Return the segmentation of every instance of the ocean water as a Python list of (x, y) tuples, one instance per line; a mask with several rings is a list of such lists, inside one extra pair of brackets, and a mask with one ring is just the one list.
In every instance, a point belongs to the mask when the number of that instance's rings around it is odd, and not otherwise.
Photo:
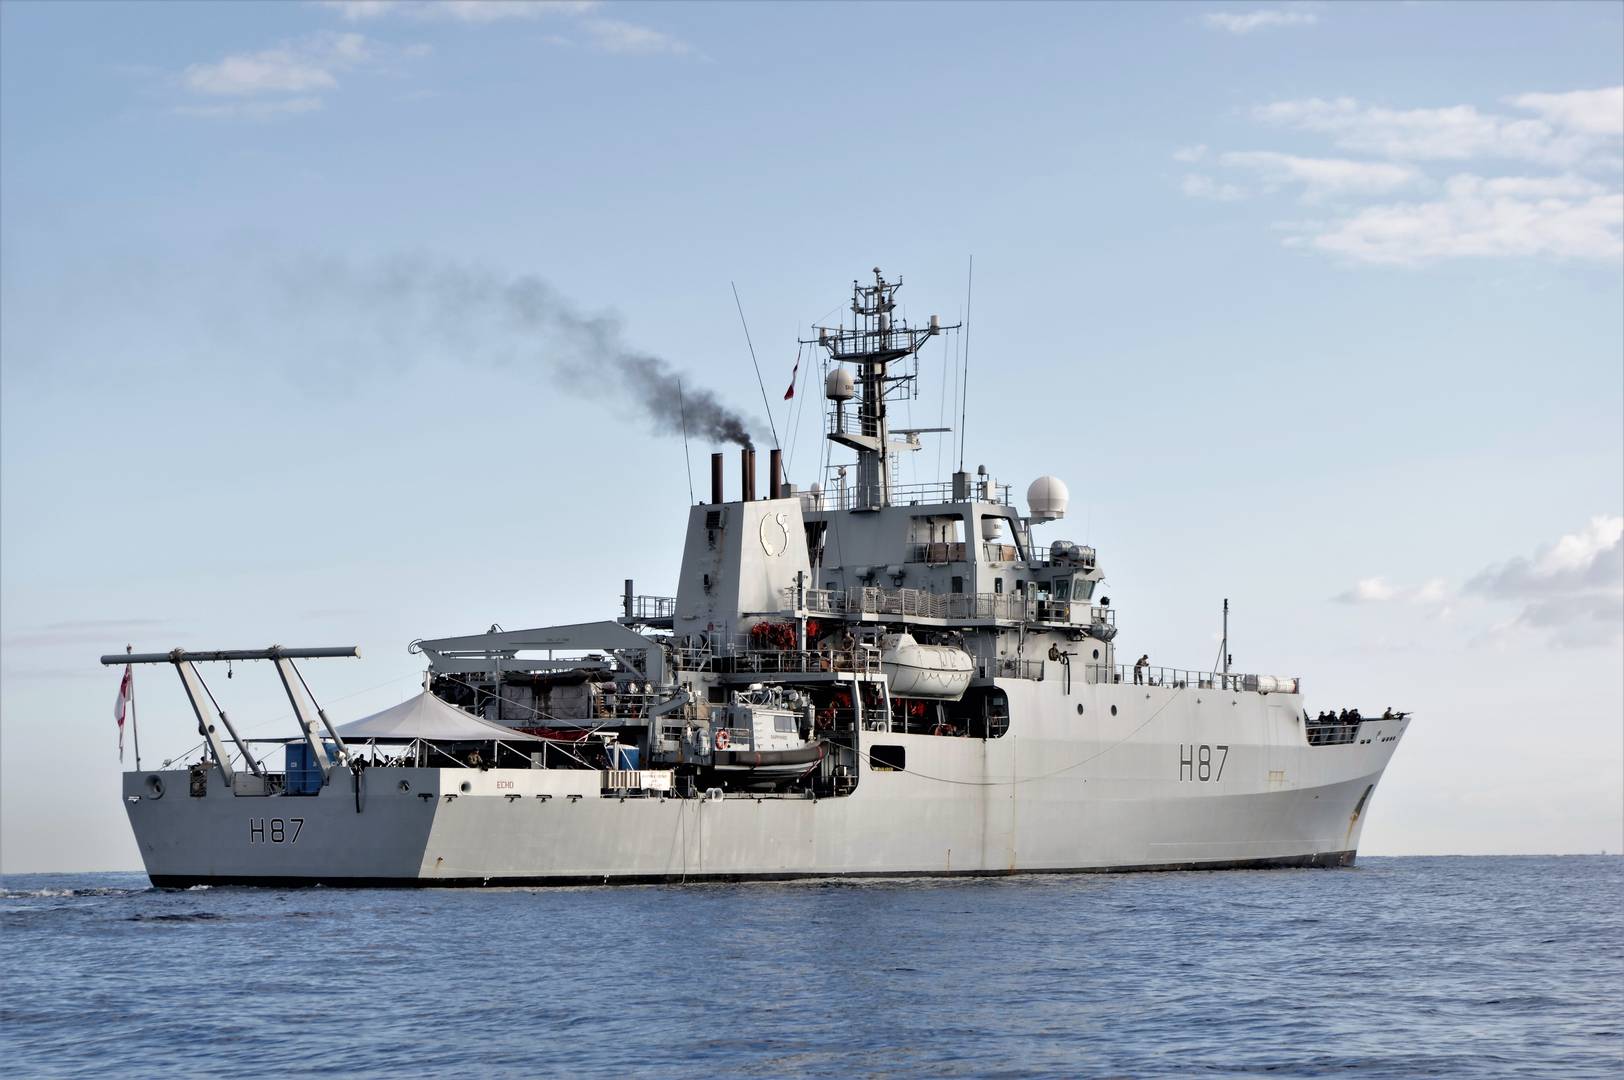
[(1619, 1077), (1624, 1074), (1624, 858), (1600, 857), (1368, 858), (1352, 869), (568, 889), (442, 890), (152, 890), (141, 875), (8, 876), (0, 881), (0, 1075), (22, 1077), (192, 1076), (809, 1076), (1423, 1076)]

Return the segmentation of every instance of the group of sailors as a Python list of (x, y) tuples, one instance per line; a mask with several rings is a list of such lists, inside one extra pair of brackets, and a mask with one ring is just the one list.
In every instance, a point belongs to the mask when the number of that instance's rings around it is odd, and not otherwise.
[[(1318, 725), (1356, 725), (1362, 722), (1364, 718), (1357, 708), (1342, 710), (1338, 712), (1329, 710), (1323, 711), (1316, 717), (1310, 720), (1305, 710), (1304, 718), (1307, 722)], [(1389, 706), (1384, 710), (1381, 719), (1389, 720), (1401, 717), (1406, 714), (1396, 712)]]

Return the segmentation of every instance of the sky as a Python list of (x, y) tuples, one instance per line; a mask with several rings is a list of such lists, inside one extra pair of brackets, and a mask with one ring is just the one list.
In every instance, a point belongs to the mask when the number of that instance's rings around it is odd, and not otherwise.
[[(1097, 545), (1125, 654), (1192, 669), (1212, 664), (1226, 596), (1238, 668), (1301, 676), (1309, 708), (1413, 709), (1416, 717), (1371, 805), (1364, 854), (1620, 851), (1624, 844), (1624, 12), (1621, 4), (771, 4), (505, 3), (0, 3), (0, 866), (6, 873), (139, 868), (119, 794), (113, 651), (359, 644), (363, 659), (310, 661), (305, 677), (337, 721), (402, 701), (422, 675), (412, 639), (612, 617), (626, 576), (645, 593), (673, 593), (689, 490), (683, 443), (657, 415), (664, 376), (787, 449), (792, 482), (818, 480), (818, 415), (789, 414), (780, 398), (810, 325), (837, 317), (855, 279), (883, 267), (914, 319), (969, 320), (965, 457), (1016, 488), (1047, 472), (1070, 485), (1070, 514), (1041, 533)], [(148, 768), (195, 745), (178, 680), (156, 666), (136, 673), (141, 758)], [(252, 663), (204, 676), (236, 723), (261, 735), (293, 734), (272, 670)], [(948, 422), (960, 334), (925, 352), (910, 426)], [(928, 435), (900, 478), (942, 478), (957, 454)], [(737, 308), (746, 316), (766, 391), (758, 387)], [(708, 434), (690, 451), (703, 488)]]

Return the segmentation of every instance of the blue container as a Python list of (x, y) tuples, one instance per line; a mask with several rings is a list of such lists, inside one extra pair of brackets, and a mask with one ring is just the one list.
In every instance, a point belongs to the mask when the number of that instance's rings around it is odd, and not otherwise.
[(288, 794), (311, 795), (319, 793), (325, 780), (324, 774), (309, 745), (303, 741), (286, 745), (285, 790)]
[(637, 747), (620, 745), (616, 744), (609, 747), (611, 763), (611, 768), (619, 770), (639, 770), (640, 752)]

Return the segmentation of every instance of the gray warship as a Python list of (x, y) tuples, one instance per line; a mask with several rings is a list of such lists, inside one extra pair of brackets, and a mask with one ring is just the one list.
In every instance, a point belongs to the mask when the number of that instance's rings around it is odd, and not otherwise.
[[(422, 693), (375, 715), (336, 725), (316, 704), (298, 662), (357, 655), (355, 648), (281, 648), (110, 654), (103, 664), (171, 664), (182, 681), (204, 743), (203, 758), (188, 766), (123, 773), (123, 800), (147, 872), (155, 885), (483, 886), (1351, 865), (1378, 781), (1411, 720), (1405, 713), (1309, 715), (1299, 678), (1231, 672), (1227, 641), (1209, 670), (1118, 663), (1118, 610), (1100, 592), (1105, 570), (1094, 548), (1038, 533), (1065, 519), (1069, 493), (1057, 477), (1038, 477), (1026, 491), (1026, 513), (983, 467), (932, 484), (898, 484), (895, 456), (918, 448), (924, 429), (892, 428), (887, 404), (917, 391), (921, 350), (947, 329), (935, 318), (915, 328), (897, 314), (898, 278), (853, 282), (849, 317), (802, 344), (822, 350), (828, 471), (804, 489), (787, 482), (779, 449), (771, 451), (760, 490), (755, 449), (742, 448), (731, 498), (724, 454), (711, 455), (710, 498), (690, 507), (675, 596), (642, 595), (626, 580), (619, 616), (597, 622), (419, 640), (409, 647), (426, 662)], [(212, 698), (199, 665), (258, 660), (275, 668), (299, 729), (277, 740), (246, 740)]]

